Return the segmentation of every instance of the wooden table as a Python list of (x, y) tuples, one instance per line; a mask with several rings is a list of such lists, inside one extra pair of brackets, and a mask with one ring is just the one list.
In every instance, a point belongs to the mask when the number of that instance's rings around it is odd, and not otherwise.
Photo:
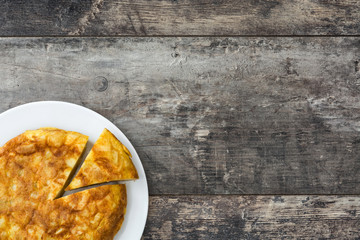
[(225, 0), (153, 0), (11, 1), (4, 0), (0, 5), (0, 112), (24, 103), (43, 100), (58, 100), (76, 103), (97, 111), (116, 124), (128, 137), (138, 151), (148, 178), (150, 197), (149, 215), (143, 239), (311, 239), (317, 238), (359, 239), (360, 181), (360, 2), (356, 0), (272, 0), (243, 1)]

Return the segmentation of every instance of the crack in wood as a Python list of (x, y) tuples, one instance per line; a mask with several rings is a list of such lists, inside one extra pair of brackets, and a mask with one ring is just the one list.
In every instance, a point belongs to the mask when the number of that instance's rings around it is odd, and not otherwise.
[(78, 25), (76, 30), (70, 32), (69, 35), (80, 35), (85, 32), (86, 28), (90, 25), (90, 21), (94, 19), (95, 19), (96, 14), (100, 12), (101, 7), (104, 1), (105, 0), (93, 0), (92, 4), (91, 5), (90, 10), (84, 13), (83, 17), (81, 17), (78, 21)]

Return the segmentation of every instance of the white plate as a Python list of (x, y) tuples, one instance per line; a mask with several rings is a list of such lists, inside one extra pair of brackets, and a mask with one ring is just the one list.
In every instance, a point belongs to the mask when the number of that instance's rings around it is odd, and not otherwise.
[(29, 103), (19, 106), (6, 111), (0, 114), (0, 146), (4, 145), (7, 141), (29, 129), (36, 129), (42, 127), (54, 127), (66, 130), (75, 131), (89, 136), (89, 148), (95, 142), (105, 127), (109, 130), (127, 147), (133, 156), (132, 160), (139, 174), (139, 180), (127, 183), (127, 197), (128, 199), (127, 210), (123, 224), (120, 231), (117, 234), (114, 239), (119, 240), (136, 240), (141, 238), (145, 226), (148, 210), (148, 188), (145, 173), (139, 157), (131, 143), (126, 137), (115, 125), (105, 118), (97, 113), (84, 107), (70, 103), (51, 101)]

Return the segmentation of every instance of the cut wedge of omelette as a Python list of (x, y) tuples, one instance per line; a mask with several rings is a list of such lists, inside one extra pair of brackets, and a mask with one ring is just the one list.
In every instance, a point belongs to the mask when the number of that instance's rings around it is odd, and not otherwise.
[[(36, 130), (30, 130), (12, 139), (0, 148), (0, 239), (108, 239), (112, 239), (121, 227), (126, 211), (126, 185), (105, 185), (79, 192), (63, 197), (64, 188), (72, 177), (78, 166), (80, 157), (84, 150), (88, 137), (79, 133), (52, 128), (43, 128)], [(107, 161), (113, 161), (110, 156)], [(62, 197), (54, 200), (56, 196)], [(107, 166), (111, 165), (103, 163)]]
[(66, 189), (66, 190), (70, 190), (90, 185), (106, 182), (121, 180), (134, 180), (139, 178), (137, 171), (131, 159), (131, 155), (129, 151), (108, 129), (104, 129), (97, 141), (95, 143), (85, 160), (79, 171)]

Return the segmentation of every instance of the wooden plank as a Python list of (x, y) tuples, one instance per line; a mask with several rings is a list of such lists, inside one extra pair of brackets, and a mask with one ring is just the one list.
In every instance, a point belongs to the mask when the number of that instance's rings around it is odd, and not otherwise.
[(184, 196), (178, 197), (155, 196), (150, 198), (150, 206), (147, 224), (144, 232), (143, 239), (239, 239), (359, 239), (360, 235), (359, 224), (359, 217), (360, 204), (359, 197), (321, 196)]
[(360, 35), (360, 29), (359, 21), (360, 15), (360, 3), (356, 0), (344, 0), (340, 1), (326, 0), (298, 0), (292, 1), (282, 0), (262, 1), (245, 0), (240, 2), (235, 0), (177, 0), (173, 1), (165, 0), (140, 0), (136, 1), (126, 0), (91, 0), (73, 1), (69, 0), (55, 1), (50, 0), (36, 1), (8, 1), (2, 0), (0, 6), (0, 36), (40, 36), (59, 35), (114, 36), (134, 35), (138, 36), (153, 35), (241, 35)]
[(360, 77), (359, 65), (360, 45), (358, 37), (332, 38), (59, 38), (10, 38), (0, 39), (0, 111), (28, 102), (42, 100), (62, 100), (76, 103), (92, 109), (102, 114), (116, 124), (130, 139), (139, 153), (147, 174), (151, 194), (358, 194), (360, 190), (359, 177), (360, 163), (359, 159)]

